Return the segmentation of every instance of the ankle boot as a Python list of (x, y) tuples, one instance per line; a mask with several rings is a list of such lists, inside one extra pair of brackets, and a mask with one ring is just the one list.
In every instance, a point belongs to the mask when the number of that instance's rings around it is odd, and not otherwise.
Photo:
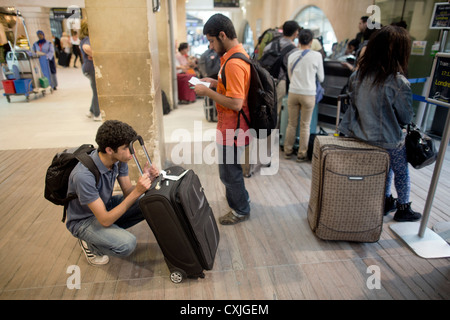
[(414, 212), (411, 208), (411, 201), (410, 203), (404, 204), (397, 204), (397, 210), (394, 216), (394, 220), (400, 222), (411, 222), (420, 220), (422, 216), (419, 212)]
[(389, 214), (391, 212), (395, 211), (397, 208), (397, 199), (390, 195), (390, 196), (385, 198), (384, 210), (384, 214), (385, 216)]

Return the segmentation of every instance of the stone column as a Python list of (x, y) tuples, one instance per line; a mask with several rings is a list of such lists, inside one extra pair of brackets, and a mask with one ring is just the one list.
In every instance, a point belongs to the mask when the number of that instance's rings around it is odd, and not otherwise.
[[(99, 97), (100, 109), (105, 111), (107, 120), (119, 120), (130, 124), (143, 138), (153, 163), (161, 169), (161, 164), (165, 164), (165, 155), (159, 69), (156, 21), (155, 15), (160, 13), (152, 13), (152, 0), (137, 0), (131, 1), (113, 0), (106, 2), (102, 0), (85, 0), (85, 4), (91, 44), (93, 51), (93, 59), (96, 71), (97, 87)], [(138, 170), (130, 170), (130, 177), (136, 181), (138, 177)], [(130, 168), (134, 167), (134, 162), (130, 161)]]
[[(171, 44), (170, 28), (169, 24), (171, 20), (169, 16), (169, 4), (168, 2), (173, 0), (161, 0), (161, 9), (159, 13), (155, 15), (156, 17), (158, 33), (159, 64), (160, 68), (160, 73), (163, 75), (172, 75), (172, 57), (175, 53)], [(172, 110), (174, 105), (173, 93), (173, 84), (172, 77), (168, 76), (165, 76), (160, 78), (161, 85), (161, 89), (165, 92), (170, 104)]]

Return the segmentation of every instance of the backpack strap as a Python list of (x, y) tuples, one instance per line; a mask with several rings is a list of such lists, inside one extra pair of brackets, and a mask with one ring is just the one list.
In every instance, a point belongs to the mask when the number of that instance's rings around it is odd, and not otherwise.
[(222, 82), (225, 88), (226, 88), (226, 81), (225, 68), (229, 60), (234, 59), (240, 59), (246, 62), (251, 65), (252, 65), (252, 61), (248, 58), (242, 53), (240, 52), (238, 52), (234, 54), (229, 58), (227, 59), (222, 69), (222, 73), (221, 74), (222, 78)]
[(286, 74), (287, 72), (287, 67), (283, 62), (285, 55), (296, 48), (294, 45), (290, 44), (289, 44), (282, 50), (280, 54), (281, 64), (281, 69), (282, 67)]
[[(238, 52), (234, 54), (229, 58), (225, 62), (221, 72), (222, 82), (225, 88), (226, 88), (226, 81), (225, 68), (229, 60), (234, 59), (240, 59), (246, 62), (251, 65), (254, 63), (242, 53)], [(239, 112), (238, 116), (238, 120), (236, 129), (237, 131), (240, 127), (240, 115), (242, 115), (249, 127), (250, 125), (250, 121), (243, 111), (242, 108)], [(235, 135), (234, 139), (237, 140), (237, 135)]]
[(76, 159), (80, 162), (86, 167), (88, 168), (91, 173), (93, 173), (96, 180), (96, 184), (97, 186), (100, 180), (100, 172), (93, 159), (86, 153), (83, 153), (76, 156)]
[[(89, 169), (90, 172), (94, 175), (96, 182), (96, 187), (99, 183), (100, 179), (100, 172), (93, 159), (86, 153), (81, 153), (76, 156), (76, 159)], [(69, 194), (64, 205), (63, 215), (62, 222), (65, 222), (67, 214), (67, 209), (70, 202), (78, 197), (76, 194)]]

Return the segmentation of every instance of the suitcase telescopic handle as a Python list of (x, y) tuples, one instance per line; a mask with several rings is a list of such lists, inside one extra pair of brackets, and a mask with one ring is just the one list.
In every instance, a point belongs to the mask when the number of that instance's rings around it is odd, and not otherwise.
[(129, 147), (130, 153), (132, 154), (133, 158), (136, 163), (138, 168), (141, 175), (142, 177), (143, 173), (143, 170), (136, 156), (134, 147), (134, 143), (137, 141), (138, 141), (144, 151), (144, 153), (149, 163), (149, 165), (152, 165), (151, 159), (145, 146), (143, 138), (141, 136), (137, 136), (130, 142)]
[(339, 135), (339, 131), (338, 129), (340, 121), (341, 107), (342, 101), (348, 98), (348, 94), (341, 94), (343, 95), (339, 95), (337, 99), (337, 107), (336, 124), (335, 132), (334, 136), (338, 137)]

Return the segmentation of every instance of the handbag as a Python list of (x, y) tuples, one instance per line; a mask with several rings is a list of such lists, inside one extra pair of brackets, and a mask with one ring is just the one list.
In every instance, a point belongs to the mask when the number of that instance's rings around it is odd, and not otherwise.
[[(323, 98), (325, 91), (316, 77), (316, 104), (320, 102)], [(291, 74), (293, 74), (295, 68), (300, 61), (310, 50), (309, 49), (305, 49), (300, 56), (294, 64), (291, 70)]]
[(437, 156), (437, 152), (435, 147), (434, 142), (431, 138), (419, 129), (416, 125), (412, 123), (407, 126), (407, 134), (405, 140), (406, 149), (407, 157), (407, 161), (416, 169), (420, 169), (429, 165), (433, 164), (436, 160)]

